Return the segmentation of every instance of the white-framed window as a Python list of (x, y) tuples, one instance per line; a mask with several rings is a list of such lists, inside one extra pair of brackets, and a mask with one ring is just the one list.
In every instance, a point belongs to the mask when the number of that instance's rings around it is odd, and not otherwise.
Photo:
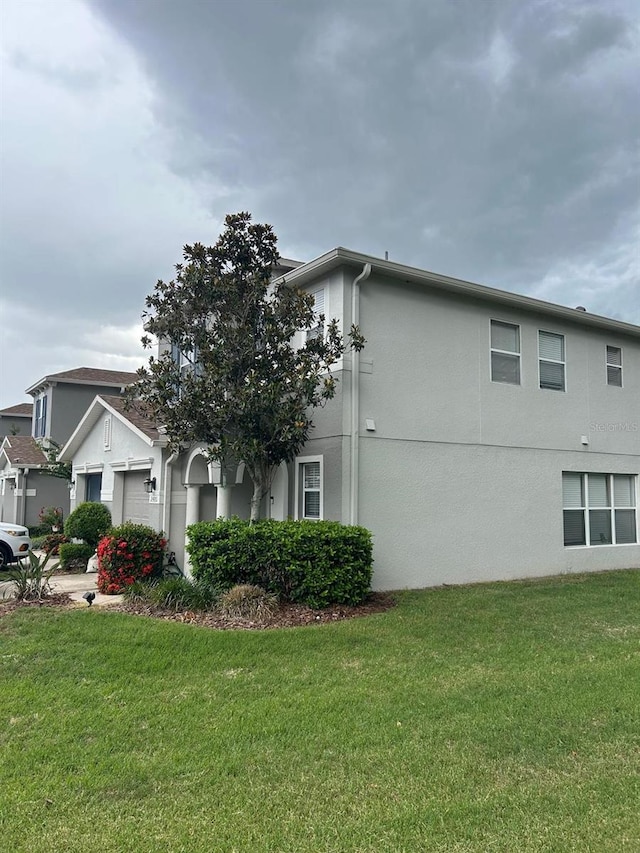
[(323, 520), (323, 456), (311, 456), (296, 458), (296, 487), (295, 491), (296, 509), (296, 518), (302, 519)]
[(521, 381), (521, 363), (520, 326), (496, 320), (491, 320), (491, 381), (496, 382), (519, 385)]
[(47, 409), (47, 404), (48, 398), (46, 393), (36, 399), (34, 413), (34, 437), (39, 438), (45, 437), (46, 433)]
[(324, 337), (324, 324), (325, 300), (325, 292), (323, 288), (313, 292), (314, 302), (314, 326), (306, 332), (306, 341)]
[(616, 387), (622, 387), (622, 349), (619, 347), (606, 345), (606, 362), (607, 384)]
[(638, 540), (637, 515), (637, 479), (636, 475), (574, 472), (562, 472), (564, 546), (586, 546), (636, 544)]
[(176, 384), (176, 393), (179, 398), (182, 392), (182, 385), (187, 375), (192, 374), (200, 375), (201, 369), (198, 363), (198, 351), (197, 347), (182, 352), (177, 344), (171, 343), (171, 358), (175, 364), (179, 367), (180, 375), (180, 380)]
[(107, 451), (111, 450), (112, 419), (110, 415), (104, 419), (103, 428), (103, 434), (104, 450)]
[(566, 391), (565, 362), (565, 340), (564, 335), (540, 330), (538, 334), (539, 358), (539, 388), (561, 391)]

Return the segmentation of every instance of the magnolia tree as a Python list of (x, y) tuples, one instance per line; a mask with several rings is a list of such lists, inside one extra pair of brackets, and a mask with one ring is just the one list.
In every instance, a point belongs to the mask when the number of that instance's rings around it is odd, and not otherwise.
[(361, 351), (365, 341), (356, 326), (344, 338), (334, 319), (325, 325), (321, 335), (309, 335), (301, 346), (296, 346), (295, 333), (324, 324), (324, 317), (314, 314), (314, 297), (282, 280), (271, 284), (273, 269), (278, 260), (277, 239), (270, 224), (253, 224), (249, 212), (226, 216), (225, 229), (214, 246), (186, 245), (183, 251), (184, 262), (177, 265), (174, 281), (158, 281), (152, 294), (146, 300), (143, 346), (154, 346), (150, 335), (170, 344), (138, 372), (138, 381), (130, 390), (129, 397), (141, 399), (147, 412), (164, 427), (171, 447), (175, 450), (193, 443), (205, 443), (210, 460), (226, 466), (243, 462), (253, 484), (251, 520), (259, 518), (261, 500), (268, 492), (279, 464), (293, 460), (310, 436), (313, 410), (334, 396), (337, 381), (330, 371), (347, 347)]

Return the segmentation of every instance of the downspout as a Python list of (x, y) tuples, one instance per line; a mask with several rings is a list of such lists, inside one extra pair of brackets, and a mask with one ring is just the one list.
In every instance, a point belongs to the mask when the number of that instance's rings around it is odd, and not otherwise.
[[(351, 354), (352, 362), (351, 387), (350, 460), (350, 524), (358, 525), (359, 449), (359, 369), (360, 353), (354, 349)], [(372, 269), (370, 263), (365, 263), (362, 272), (353, 280), (352, 291), (351, 321), (354, 326), (359, 326), (359, 307), (360, 283), (368, 279)]]
[(20, 495), (16, 499), (16, 504), (15, 523), (19, 525), (26, 526), (25, 522), (26, 518), (26, 502), (27, 480), (29, 469), (27, 468), (17, 468), (18, 477), (16, 479), (16, 490), (20, 489)]
[(164, 465), (164, 475), (163, 480), (164, 492), (164, 496), (162, 516), (162, 529), (168, 541), (170, 534), (171, 508), (172, 467), (178, 456), (178, 452), (173, 452), (167, 458)]

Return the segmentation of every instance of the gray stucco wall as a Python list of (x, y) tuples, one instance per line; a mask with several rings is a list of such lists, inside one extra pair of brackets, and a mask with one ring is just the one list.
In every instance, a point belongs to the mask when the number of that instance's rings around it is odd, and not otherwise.
[[(562, 470), (640, 474), (640, 346), (637, 339), (449, 293), (373, 276), (361, 286), (360, 327), (367, 340), (360, 367), (360, 445), (359, 522), (374, 532), (375, 588), (413, 587), (621, 567), (640, 566), (640, 545), (565, 548), (562, 540)], [(348, 498), (350, 357), (345, 358), (342, 396), (328, 405), (302, 455), (325, 454), (325, 517), (345, 517)], [(490, 381), (491, 319), (520, 325), (522, 378), (519, 387)], [(566, 336), (566, 392), (538, 388), (538, 329)], [(608, 386), (606, 380), (606, 345), (623, 347), (624, 388)], [(336, 403), (343, 420), (341, 464), (330, 462), (338, 414), (328, 411)], [(350, 287), (344, 288), (343, 319), (350, 324)], [(337, 468), (342, 472), (340, 496), (332, 480)], [(375, 421), (375, 432), (365, 430), (365, 419)]]
[(118, 395), (119, 389), (108, 386), (71, 384), (60, 383), (46, 390), (49, 397), (48, 406), (48, 430), (47, 435), (60, 445), (64, 444), (73, 432), (96, 396)]
[(4, 415), (0, 414), (0, 438), (10, 435), (16, 435), (28, 436), (32, 434), (32, 420), (31, 416), (10, 415)]
[[(32, 469), (27, 476), (27, 488), (25, 508), (25, 519), (23, 523), (30, 527), (39, 524), (39, 512), (44, 507), (58, 507), (62, 508), (64, 519), (69, 513), (70, 502), (69, 491), (66, 480), (46, 475)], [(13, 521), (17, 519), (7, 519)]]
[[(373, 279), (363, 286), (361, 297), (361, 325), (368, 342), (362, 357), (373, 362), (372, 373), (361, 376), (361, 416), (375, 418), (378, 435), (417, 440), (441, 440), (527, 447), (581, 449), (581, 435), (589, 435), (591, 450), (621, 453), (640, 453), (640, 342), (590, 328), (552, 321), (548, 318), (511, 310), (485, 303)], [(490, 319), (520, 324), (522, 340), (522, 382), (521, 386), (490, 382)], [(567, 389), (565, 393), (538, 388), (537, 334), (539, 329), (565, 334)], [(625, 388), (610, 387), (606, 383), (606, 344), (623, 347)], [(628, 424), (612, 438), (612, 431), (599, 431), (597, 425)]]
[(640, 545), (565, 548), (563, 544), (562, 470), (640, 474), (640, 464), (600, 454), (439, 443), (420, 443), (368, 438), (361, 443), (360, 522), (373, 531), (375, 560), (374, 587), (384, 589), (463, 583), (493, 579), (523, 578), (565, 572), (640, 567)]

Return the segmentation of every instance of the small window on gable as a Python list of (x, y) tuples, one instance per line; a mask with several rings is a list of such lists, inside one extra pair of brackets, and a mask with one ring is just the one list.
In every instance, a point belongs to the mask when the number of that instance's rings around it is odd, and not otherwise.
[(565, 340), (564, 335), (543, 331), (539, 331), (539, 385), (541, 389), (566, 391), (565, 370)]
[(606, 345), (606, 360), (607, 384), (611, 386), (622, 387), (622, 349), (618, 347)]
[(104, 450), (111, 450), (111, 433), (112, 423), (111, 416), (109, 416), (104, 419), (103, 429), (104, 445)]
[(491, 320), (491, 381), (520, 385), (520, 326), (495, 320)]
[(324, 337), (324, 323), (325, 301), (325, 292), (323, 288), (312, 293), (314, 297), (314, 326), (306, 332), (306, 341)]

